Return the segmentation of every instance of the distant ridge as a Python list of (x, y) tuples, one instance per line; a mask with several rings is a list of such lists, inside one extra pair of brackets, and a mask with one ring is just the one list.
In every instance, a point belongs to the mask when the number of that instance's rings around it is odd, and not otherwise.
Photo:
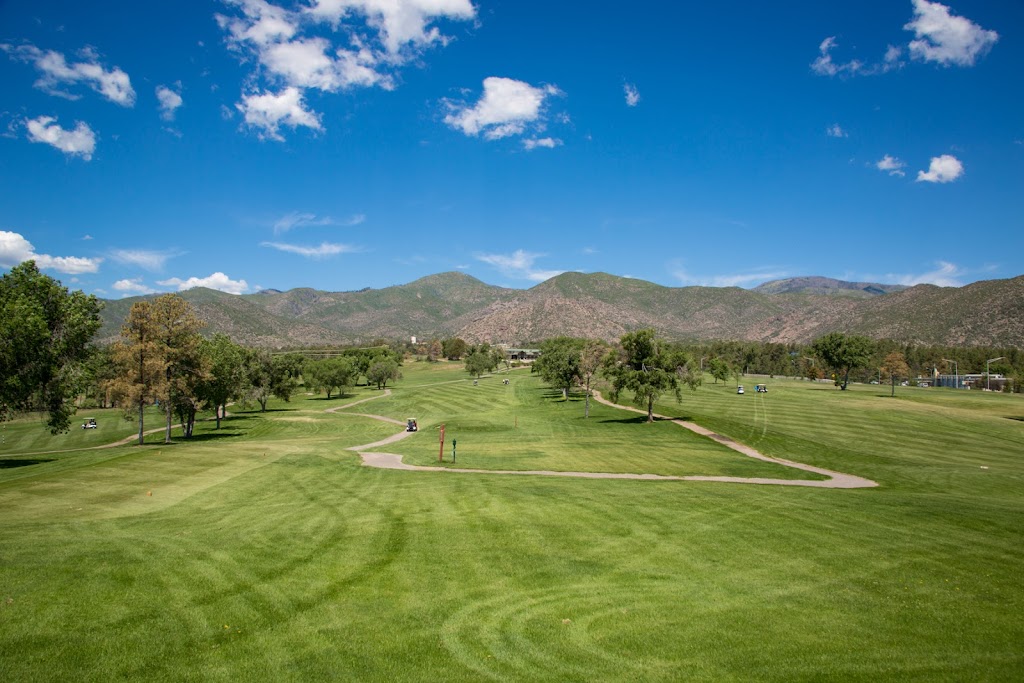
[(840, 296), (871, 297), (904, 290), (906, 286), (898, 285), (844, 281), (820, 276), (806, 276), (771, 281), (764, 283), (753, 289), (753, 291), (766, 294), (784, 294), (795, 293)]
[[(984, 345), (1024, 347), (1024, 277), (979, 282), (960, 288), (923, 285), (908, 287), (870, 283), (850, 283), (822, 277), (794, 278), (772, 282), (751, 290), (734, 287), (674, 287), (602, 273), (567, 272), (523, 291), (490, 285), (459, 271), (426, 276), (404, 285), (337, 293), (303, 287), (286, 291), (270, 290), (238, 296), (198, 287), (181, 293), (208, 323), (206, 333), (222, 332), (247, 345), (270, 347), (366, 343), (378, 339), (425, 339), (459, 336), (470, 342), (528, 343), (559, 335), (587, 336), (615, 340), (628, 331), (650, 326), (666, 337), (681, 340), (749, 340), (805, 343), (834, 330), (905, 342), (941, 345)], [(148, 296), (107, 301), (99, 340), (106, 342), (116, 339), (131, 304)]]

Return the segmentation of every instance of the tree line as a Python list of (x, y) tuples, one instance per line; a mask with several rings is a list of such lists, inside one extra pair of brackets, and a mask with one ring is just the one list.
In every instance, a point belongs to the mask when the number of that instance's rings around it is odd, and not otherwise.
[(388, 346), (343, 350), (334, 357), (311, 359), (297, 352), (274, 354), (268, 350), (243, 347), (219, 332), (207, 338), (200, 334), (205, 325), (186, 301), (173, 293), (134, 303), (121, 328), (121, 339), (108, 347), (95, 346), (92, 341), (101, 324), (99, 314), (103, 304), (93, 296), (70, 291), (57, 281), (40, 273), (32, 260), (15, 267), (0, 280), (0, 421), (22, 412), (41, 411), (48, 414), (47, 424), (53, 434), (69, 430), (77, 399), (93, 400), (99, 407), (119, 407), (139, 422), (139, 444), (144, 437), (146, 408), (160, 406), (168, 443), (173, 425), (179, 423), (186, 437), (191, 437), (198, 411), (212, 409), (218, 428), (230, 402), (257, 403), (264, 412), (271, 396), (288, 402), (302, 380), (308, 390), (342, 395), (362, 377), (382, 390), (400, 377), (401, 354)]
[[(78, 397), (90, 397), (101, 407), (117, 405), (138, 419), (141, 444), (146, 406), (160, 405), (168, 441), (175, 419), (190, 437), (199, 410), (212, 409), (219, 429), (228, 402), (253, 401), (264, 411), (271, 395), (288, 402), (301, 380), (309, 390), (341, 396), (361, 378), (380, 389), (401, 378), (400, 368), (405, 351), (422, 352), (427, 360), (464, 359), (466, 370), (475, 378), (509, 362), (502, 348), (484, 343), (472, 345), (456, 337), (419, 344), (385, 343), (370, 348), (340, 349), (332, 357), (311, 359), (298, 352), (277, 353), (243, 347), (222, 334), (202, 337), (203, 323), (183, 298), (170, 294), (134, 303), (124, 323), (120, 341), (108, 347), (96, 347), (92, 341), (99, 328), (102, 303), (95, 296), (70, 291), (27, 260), (0, 277), (0, 422), (21, 412), (42, 411), (53, 434), (68, 430)], [(566, 397), (574, 386), (585, 388), (589, 415), (590, 385), (599, 374), (609, 382), (612, 399), (628, 391), (651, 418), (654, 401), (665, 392), (680, 398), (682, 387), (697, 388), (707, 371), (717, 383), (749, 373), (831, 379), (844, 390), (850, 381), (889, 380), (894, 391), (898, 381), (931, 374), (936, 369), (964, 374), (981, 372), (989, 359), (991, 372), (1011, 377), (1015, 392), (1024, 385), (1024, 350), (1012, 347), (950, 347), (907, 344), (830, 332), (809, 345), (724, 341), (688, 344), (661, 339), (650, 329), (627, 333), (615, 344), (563, 336), (543, 341), (532, 370)]]

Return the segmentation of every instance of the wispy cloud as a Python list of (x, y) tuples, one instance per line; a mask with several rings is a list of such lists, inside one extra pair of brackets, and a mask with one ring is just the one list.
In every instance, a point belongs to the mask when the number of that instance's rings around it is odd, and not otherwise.
[(928, 272), (917, 274), (898, 274), (890, 273), (878, 278), (872, 276), (871, 281), (877, 281), (908, 286), (912, 286), (920, 284), (931, 284), (946, 287), (959, 287), (964, 284), (962, 278), (969, 274), (969, 271), (950, 262), (938, 261), (935, 268)]
[(179, 291), (183, 291), (197, 287), (202, 287), (217, 290), (231, 294), (244, 294), (249, 288), (245, 280), (232, 280), (225, 274), (221, 272), (216, 272), (205, 278), (191, 277), (186, 280), (175, 278), (160, 281), (156, 284), (164, 286), (174, 287)]
[(318, 259), (345, 253), (351, 253), (361, 251), (358, 247), (343, 244), (323, 242), (317, 246), (307, 246), (276, 242), (268, 242), (261, 242), (261, 246), (272, 248), (283, 252), (295, 254), (309, 258)]
[[(157, 97), (161, 118), (168, 122), (174, 119), (176, 110), (183, 105), (183, 100), (180, 93), (164, 85), (160, 85), (155, 88), (155, 93)], [(179, 92), (181, 85), (177, 83)]]
[(69, 274), (96, 273), (103, 258), (69, 257), (57, 257), (46, 254), (38, 254), (31, 243), (19, 233), (0, 230), (0, 266), (9, 268), (32, 259), (40, 269), (47, 269)]
[(524, 139), (523, 142), (524, 148), (529, 151), (539, 148), (543, 148), (552, 149), (563, 144), (562, 140), (549, 137), (537, 139)]
[(848, 133), (838, 123), (834, 123), (826, 129), (827, 135), (831, 137), (840, 138), (848, 138)]
[(943, 66), (973, 66), (979, 57), (987, 53), (998, 40), (999, 36), (995, 31), (985, 29), (966, 18), (952, 14), (949, 7), (940, 3), (926, 0), (912, 0), (913, 12), (911, 20), (903, 26), (904, 30), (913, 32), (916, 37), (905, 46), (889, 45), (880, 61), (869, 64), (857, 59), (841, 62), (833, 61), (832, 52), (838, 45), (835, 35), (828, 37), (820, 43), (818, 56), (810, 66), (816, 74), (827, 76), (868, 76), (887, 73), (904, 67), (904, 48), (912, 60), (937, 63)]
[(512, 278), (540, 282), (564, 273), (564, 270), (542, 270), (534, 268), (534, 261), (546, 255), (527, 252), (520, 249), (510, 254), (483, 254), (475, 256), (477, 260), (491, 265), (504, 275)]
[(907, 164), (898, 158), (885, 154), (882, 159), (875, 163), (875, 167), (879, 170), (886, 172), (891, 176), (895, 176), (902, 177), (906, 175), (903, 169)]
[(15, 46), (8, 44), (0, 44), (0, 50), (4, 51), (13, 59), (33, 65), (41, 74), (34, 86), (51, 94), (74, 100), (80, 96), (59, 89), (60, 86), (84, 83), (107, 99), (120, 105), (130, 107), (134, 105), (136, 94), (131, 85), (129, 76), (118, 67), (108, 69), (101, 65), (95, 51), (89, 48), (83, 49), (80, 54), (84, 61), (69, 64), (64, 54), (51, 50), (44, 51), (30, 44)]
[(917, 177), (917, 182), (944, 183), (954, 182), (964, 174), (964, 168), (962, 162), (954, 156), (946, 154), (931, 159), (928, 171), (919, 171)]
[(167, 260), (183, 255), (185, 252), (176, 249), (157, 251), (159, 250), (129, 249), (116, 249), (110, 252), (110, 257), (115, 261), (123, 265), (136, 266), (152, 272), (158, 272), (162, 271)]
[(273, 228), (275, 234), (286, 232), (295, 228), (313, 226), (334, 226), (353, 227), (364, 223), (366, 219), (366, 214), (355, 214), (344, 220), (338, 220), (325, 216), (321, 217), (312, 213), (293, 211), (283, 216), (274, 223)]
[(683, 285), (693, 285), (713, 287), (742, 287), (747, 288), (769, 281), (789, 277), (789, 272), (781, 270), (772, 271), (764, 270), (750, 272), (708, 276), (700, 276), (689, 273), (685, 268), (677, 265), (672, 271), (672, 275)]
[(634, 84), (626, 83), (624, 86), (624, 95), (627, 106), (632, 107), (636, 107), (639, 103), (641, 98), (638, 89)]
[(124, 297), (132, 296), (152, 294), (159, 291), (143, 283), (142, 278), (135, 278), (133, 279), (123, 279), (113, 283), (112, 288), (116, 291), (121, 292)]

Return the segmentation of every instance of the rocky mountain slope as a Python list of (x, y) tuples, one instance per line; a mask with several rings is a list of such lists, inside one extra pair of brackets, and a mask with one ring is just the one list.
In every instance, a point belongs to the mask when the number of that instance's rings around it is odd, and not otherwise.
[[(305, 288), (237, 296), (197, 288), (181, 293), (208, 323), (208, 332), (220, 331), (245, 344), (275, 347), (362, 343), (381, 338), (461, 336), (468, 341), (527, 343), (562, 334), (616, 339), (627, 331), (650, 326), (669, 338), (689, 340), (719, 339), (806, 342), (833, 330), (919, 343), (967, 345), (982, 344), (1024, 346), (1024, 277), (978, 282), (958, 289), (924, 285), (907, 288), (869, 283), (850, 283), (822, 278), (796, 278), (755, 288), (673, 287), (601, 273), (566, 273), (523, 291), (492, 286), (467, 275), (453, 272), (425, 277), (405, 285), (348, 292), (328, 292)], [(130, 306), (138, 297), (107, 302), (101, 339), (113, 340)]]

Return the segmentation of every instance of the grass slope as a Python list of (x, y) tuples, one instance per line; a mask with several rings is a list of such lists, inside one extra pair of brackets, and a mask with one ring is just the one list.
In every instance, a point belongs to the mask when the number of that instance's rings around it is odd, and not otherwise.
[[(388, 471), (362, 467), (347, 447), (393, 434), (394, 426), (343, 413), (375, 412), (459, 425), (469, 460), (477, 443), (499, 444), (500, 414), (520, 405), (533, 454), (518, 463), (533, 468), (541, 459), (583, 470), (595, 464), (560, 440), (565, 434), (604, 427), (616, 440), (633, 435), (636, 463), (659, 463), (663, 427), (631, 423), (632, 415), (602, 411), (582, 427), (567, 417), (582, 410), (530, 389), (531, 378), (514, 375), (509, 397), (497, 380), (474, 388), (448, 366), (407, 365), (393, 395), (331, 415), (322, 410), (353, 401), (301, 397), (266, 414), (237, 412), (218, 433), (204, 422), (195, 443), (122, 448), (61, 455), (73, 461), (60, 470), (51, 462), (0, 471), (0, 677), (4, 680), (302, 680), (436, 681), (1019, 680), (1024, 667), (1021, 583), (1024, 517), (1024, 406), (1018, 397), (937, 390), (904, 391), (895, 401), (866, 386), (845, 393), (807, 383), (773, 382), (769, 396), (740, 396), (719, 384), (660, 406), (769, 452), (874, 478), (880, 488), (848, 491), (710, 483), (619, 481)], [(476, 403), (483, 415), (477, 425), (463, 407)], [(431, 459), (412, 439), (409, 457)], [(686, 433), (678, 428), (671, 435), (689, 452)], [(36, 474), (3, 481), (14, 470)], [(515, 449), (494, 457), (516, 461)], [(377, 394), (360, 388), (355, 399)]]

